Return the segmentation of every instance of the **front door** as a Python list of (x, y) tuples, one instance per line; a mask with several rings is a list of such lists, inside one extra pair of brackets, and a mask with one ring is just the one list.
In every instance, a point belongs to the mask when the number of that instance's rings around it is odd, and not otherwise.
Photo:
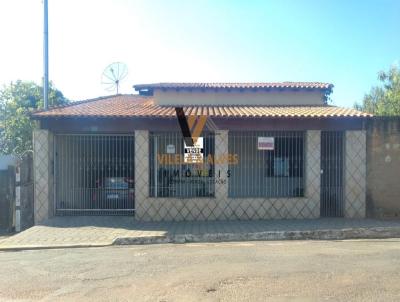
[(343, 180), (344, 148), (344, 133), (339, 131), (323, 131), (321, 134), (321, 196), (320, 213), (321, 217), (342, 217), (344, 212)]

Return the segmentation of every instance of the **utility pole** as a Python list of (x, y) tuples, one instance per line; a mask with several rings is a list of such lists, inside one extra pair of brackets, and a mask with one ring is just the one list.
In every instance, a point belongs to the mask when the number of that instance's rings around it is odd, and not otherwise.
[(49, 82), (48, 61), (48, 0), (43, 0), (44, 8), (44, 27), (43, 48), (44, 46), (43, 52), (44, 70), (43, 87), (44, 109), (48, 109), (48, 96)]

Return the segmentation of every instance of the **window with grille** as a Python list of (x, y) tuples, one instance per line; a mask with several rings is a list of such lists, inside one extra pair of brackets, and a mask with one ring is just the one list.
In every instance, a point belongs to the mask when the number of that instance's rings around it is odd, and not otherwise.
[[(244, 198), (253, 197), (275, 198), (278, 197), (300, 197), (304, 196), (304, 159), (305, 134), (301, 131), (259, 131), (257, 132), (229, 132), (229, 153), (238, 155), (239, 160), (237, 164), (229, 166), (230, 173), (228, 193), (230, 197)], [(269, 142), (264, 149), (263, 141)]]
[(203, 155), (204, 159), (202, 163), (194, 163), (196, 164), (185, 163), (184, 140), (180, 132), (173, 133), (159, 132), (152, 132), (150, 136), (150, 197), (175, 197), (179, 198), (210, 197), (214, 197), (214, 167), (206, 160), (209, 155), (214, 155), (214, 134), (202, 134), (203, 144)]

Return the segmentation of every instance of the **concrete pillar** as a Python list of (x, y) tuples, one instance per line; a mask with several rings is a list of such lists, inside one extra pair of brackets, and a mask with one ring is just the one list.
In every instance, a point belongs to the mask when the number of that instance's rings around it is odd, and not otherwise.
[[(229, 178), (227, 177), (227, 173), (229, 166), (227, 162), (221, 163), (215, 163), (214, 167), (215, 175), (215, 198), (211, 198), (209, 202), (209, 206), (213, 208), (210, 217), (206, 219), (212, 220), (225, 219), (229, 219), (233, 216), (232, 201), (228, 200), (228, 196)], [(215, 132), (215, 159), (221, 158), (221, 156), (226, 156), (228, 153), (228, 130), (219, 130)]]
[[(228, 180), (226, 176), (226, 173), (229, 167), (227, 162), (220, 164), (215, 164), (215, 173), (216, 171), (215, 179), (216, 183), (215, 184), (215, 198), (220, 201), (226, 200), (228, 197)], [(226, 156), (228, 153), (228, 130), (219, 130), (215, 132), (215, 158), (221, 158), (221, 156)]]
[(52, 133), (47, 130), (38, 129), (33, 131), (33, 147), (34, 155), (33, 159), (34, 173), (34, 221), (35, 225), (39, 224), (53, 215), (54, 211), (54, 196), (53, 157), (53, 142), (54, 138)]
[(306, 136), (306, 146), (305, 150), (306, 154), (305, 177), (305, 196), (307, 199), (307, 205), (310, 215), (306, 218), (318, 218), (320, 215), (320, 175), (321, 165), (320, 167), (321, 159), (321, 131), (317, 130), (308, 130)]
[(135, 133), (135, 217), (139, 220), (144, 219), (147, 214), (150, 205), (147, 201), (149, 197), (149, 132), (144, 130), (136, 130)]
[(345, 207), (345, 217), (352, 218), (364, 218), (366, 214), (366, 131), (346, 131), (345, 138), (345, 166), (344, 185)]

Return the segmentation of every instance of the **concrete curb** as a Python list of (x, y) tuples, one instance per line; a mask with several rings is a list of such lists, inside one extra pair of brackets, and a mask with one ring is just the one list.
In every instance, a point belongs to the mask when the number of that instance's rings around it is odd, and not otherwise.
[(334, 229), (305, 230), (283, 231), (272, 231), (252, 232), (234, 233), (212, 233), (190, 234), (191, 233), (154, 236), (120, 237), (111, 242), (85, 243), (63, 244), (48, 245), (40, 244), (36, 245), (32, 244), (28, 245), (12, 245), (0, 247), (0, 251), (18, 251), (29, 250), (52, 249), (79, 248), (102, 247), (110, 246), (133, 245), (174, 243), (177, 244), (181, 243), (212, 242), (256, 241), (296, 240), (335, 240), (358, 239), (373, 239), (400, 238), (400, 227), (375, 227), (371, 228), (356, 228)]
[(149, 244), (174, 243), (216, 242), (251, 241), (298, 240), (334, 240), (357, 239), (373, 239), (396, 238), (400, 238), (400, 227), (378, 227), (374, 228), (359, 228), (337, 229), (315, 230), (289, 231), (270, 231), (260, 232), (238, 233), (216, 233), (194, 234), (181, 234), (161, 236), (136, 237), (118, 238), (113, 242), (113, 245), (130, 245)]
[(108, 244), (76, 244), (54, 245), (22, 245), (16, 246), (18, 245), (13, 245), (2, 247), (0, 247), (0, 252), (11, 252), (15, 251), (34, 250), (38, 250), (59, 249), (64, 249), (69, 248), (67, 249), (76, 248), (85, 248), (102, 247), (113, 246), (113, 242)]

